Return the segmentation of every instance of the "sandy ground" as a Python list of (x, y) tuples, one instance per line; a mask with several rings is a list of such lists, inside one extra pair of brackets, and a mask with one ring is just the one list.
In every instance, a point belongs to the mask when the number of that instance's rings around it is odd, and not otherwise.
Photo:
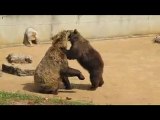
[[(125, 105), (160, 104), (160, 72), (159, 74), (160, 68), (160, 44), (156, 44), (152, 43), (153, 37), (143, 37), (139, 38), (135, 38), (119, 39), (112, 40), (92, 41), (91, 43), (95, 49), (99, 51), (104, 61), (105, 66), (104, 67), (104, 73), (103, 75), (105, 83), (101, 88), (99, 88), (95, 91), (89, 91), (88, 89), (90, 86), (89, 76), (88, 72), (79, 65), (76, 60), (69, 60), (69, 66), (80, 70), (84, 74), (86, 78), (84, 81), (80, 81), (77, 77), (69, 78), (72, 85), (75, 88), (69, 91), (60, 89), (58, 97), (64, 98), (69, 97), (73, 100), (77, 100), (93, 102), (94, 104), (103, 105), (121, 105), (121, 104)], [(5, 73), (2, 73), (2, 75), (0, 78), (0, 90), (9, 91), (13, 92), (18, 91), (48, 97), (55, 97), (57, 96), (44, 94), (36, 93), (34, 88), (33, 81), (33, 76), (21, 77), (16, 76)], [(33, 67), (36, 67), (44, 55), (46, 51), (50, 46), (50, 44), (45, 44), (32, 47), (27, 47), (23, 46), (7, 48), (0, 49), (0, 64), (5, 63), (5, 57), (10, 53), (21, 53), (28, 54), (33, 56)]]

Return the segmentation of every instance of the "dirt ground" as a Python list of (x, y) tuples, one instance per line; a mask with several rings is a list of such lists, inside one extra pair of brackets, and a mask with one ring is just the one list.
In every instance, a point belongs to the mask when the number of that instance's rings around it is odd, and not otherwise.
[[(91, 43), (95, 49), (99, 51), (104, 61), (105, 66), (104, 67), (104, 71), (103, 76), (105, 84), (100, 88), (95, 91), (89, 91), (88, 89), (90, 86), (89, 76), (88, 72), (79, 65), (76, 60), (69, 60), (69, 66), (80, 70), (84, 74), (86, 78), (84, 81), (80, 81), (77, 77), (69, 78), (71, 83), (74, 88), (71, 90), (66, 90), (60, 89), (58, 97), (63, 98), (69, 97), (73, 100), (77, 100), (93, 102), (94, 104), (101, 105), (139, 105), (160, 104), (160, 72), (159, 74), (160, 68), (160, 44), (154, 44), (152, 41), (153, 37), (142, 37), (138, 38), (134, 38), (118, 39), (110, 40), (92, 41)], [(0, 90), (9, 91), (13, 92), (18, 91), (25, 93), (34, 94), (47, 97), (55, 97), (57, 96), (52, 95), (36, 93), (34, 89), (33, 80), (33, 76), (22, 77), (11, 75), (3, 72), (0, 78)], [(28, 47), (22, 46), (16, 47), (4, 48), (0, 49), (0, 64), (5, 63), (5, 57), (10, 53), (21, 53), (28, 54), (33, 56), (33, 67), (36, 67), (44, 55), (46, 51), (50, 46), (52, 44), (43, 44), (33, 47)]]

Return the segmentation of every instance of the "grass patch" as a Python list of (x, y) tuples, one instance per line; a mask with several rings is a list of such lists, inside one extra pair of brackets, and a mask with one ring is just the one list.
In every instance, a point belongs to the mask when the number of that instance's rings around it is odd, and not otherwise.
[(90, 102), (75, 101), (62, 99), (56, 98), (46, 98), (38, 96), (32, 95), (16, 92), (15, 93), (9, 92), (0, 91), (0, 105), (92, 105), (92, 103)]

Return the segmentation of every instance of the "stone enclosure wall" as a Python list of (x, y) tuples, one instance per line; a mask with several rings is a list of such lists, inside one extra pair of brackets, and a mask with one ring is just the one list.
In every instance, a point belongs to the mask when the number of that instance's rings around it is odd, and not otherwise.
[(81, 32), (84, 37), (91, 39), (97, 39), (113, 37), (129, 36), (134, 35), (152, 34), (156, 34), (160, 33), (160, 16), (156, 15), (0, 15), (0, 47), (5, 45), (22, 44), (25, 30), (28, 27), (32, 27), (36, 29), (38, 31), (40, 39), (41, 42), (45, 42), (49, 41), (51, 36), (57, 33), (62, 30), (67, 29), (75, 29), (75, 28)]

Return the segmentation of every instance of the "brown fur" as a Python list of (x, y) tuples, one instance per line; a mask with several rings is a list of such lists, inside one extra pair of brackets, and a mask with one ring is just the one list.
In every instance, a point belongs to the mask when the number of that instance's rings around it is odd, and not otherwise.
[(95, 90), (97, 87), (101, 87), (104, 84), (103, 77), (102, 78), (104, 64), (102, 59), (100, 53), (93, 48), (90, 44), (89, 41), (82, 37), (79, 32), (75, 29), (74, 32), (71, 33), (69, 37), (69, 41), (71, 42), (71, 46), (70, 50), (67, 50), (66, 53), (68, 59), (77, 59), (77, 60), (83, 68), (84, 68), (89, 71), (90, 76), (90, 80), (92, 84), (92, 85), (91, 89)]
[(60, 81), (64, 81), (63, 82), (66, 87), (66, 89), (71, 89), (71, 87), (68, 77), (76, 76), (83, 81), (84, 77), (79, 70), (77, 70), (68, 67), (68, 63), (67, 58), (64, 52), (63, 53), (63, 49), (67, 49), (67, 42), (70, 31), (62, 31), (53, 37), (52, 40), (53, 40), (52, 45), (48, 50), (43, 58), (37, 67), (35, 72), (34, 79), (35, 85), (39, 86), (40, 92), (49, 93), (58, 94), (59, 84)]

